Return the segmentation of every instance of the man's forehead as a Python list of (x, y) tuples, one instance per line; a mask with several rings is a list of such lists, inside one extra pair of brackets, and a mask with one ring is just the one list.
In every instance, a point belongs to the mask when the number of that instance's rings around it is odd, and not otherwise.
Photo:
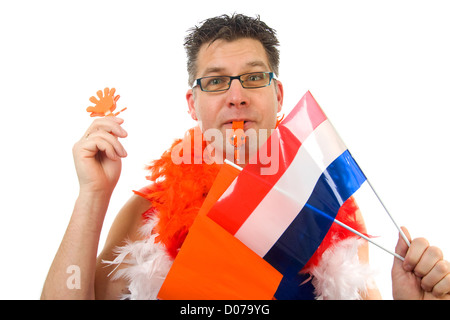
[(232, 41), (218, 40), (210, 44), (204, 44), (201, 48), (198, 57), (197, 63), (199, 76), (204, 76), (210, 73), (216, 73), (227, 72), (231, 68), (237, 67), (250, 69), (258, 67), (265, 71), (269, 70), (269, 65), (266, 53), (260, 41), (253, 39), (244, 38)]

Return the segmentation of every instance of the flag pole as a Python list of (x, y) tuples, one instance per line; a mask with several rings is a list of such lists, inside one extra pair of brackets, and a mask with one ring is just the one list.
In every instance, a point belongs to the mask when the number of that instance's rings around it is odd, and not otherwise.
[(389, 212), (381, 199), (371, 184), (370, 182), (366, 177), (366, 180), (368, 184), (376, 196), (386, 212), (398, 230), (403, 239), (410, 248), (410, 242), (403, 231), (398, 225)]
[[(338, 220), (331, 217), (331, 216), (324, 212), (306, 203), (305, 206), (311, 209), (315, 212), (331, 220), (342, 227), (373, 244), (386, 252), (403, 261), (404, 261), (404, 257), (403, 257), (396, 253), (391, 251), (377, 243), (368, 237), (347, 225)], [(276, 186), (273, 186), (276, 190), (298, 203), (298, 201), (295, 197)], [(242, 168), (229, 160), (225, 159), (225, 163), (241, 171), (243, 170)], [(254, 176), (256, 174), (250, 173)], [(257, 177), (262, 180), (258, 175)]]
[(364, 239), (383, 250), (398, 258), (403, 261), (405, 261), (403, 257), (396, 253), (391, 251), (375, 242), (371, 239), (365, 235), (347, 225), (336, 219), (334, 219), (330, 216), (324, 212), (308, 204), (304, 205), (309, 208), (315, 212), (320, 214), (336, 223), (342, 227), (350, 231), (356, 235)]

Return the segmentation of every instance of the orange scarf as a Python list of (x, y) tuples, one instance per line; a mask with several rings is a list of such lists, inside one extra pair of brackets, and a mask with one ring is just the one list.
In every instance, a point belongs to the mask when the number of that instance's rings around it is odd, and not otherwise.
[[(202, 158), (202, 164), (195, 164), (194, 157), (202, 155), (206, 144), (198, 127), (189, 130), (183, 139), (177, 139), (172, 145), (170, 149), (164, 152), (160, 159), (153, 162), (146, 168), (151, 172), (147, 179), (153, 183), (149, 186), (138, 191), (133, 192), (151, 201), (152, 207), (142, 215), (145, 220), (152, 218), (156, 212), (159, 220), (154, 232), (159, 234), (155, 241), (164, 243), (171, 257), (175, 258), (194, 220), (220, 169), (220, 164), (207, 164)], [(172, 160), (171, 154), (176, 146), (180, 147), (184, 142), (191, 146), (191, 164), (187, 163), (175, 164)], [(197, 147), (194, 143), (194, 139), (203, 139), (195, 141), (202, 141), (202, 151), (198, 152)], [(180, 156), (184, 155), (181, 150)]]

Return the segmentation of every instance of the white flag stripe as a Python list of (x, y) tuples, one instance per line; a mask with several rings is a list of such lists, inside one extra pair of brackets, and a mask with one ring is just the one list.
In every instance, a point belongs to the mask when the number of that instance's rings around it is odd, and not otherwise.
[(363, 212), (365, 216), (373, 216), (375, 217), (379, 216), (379, 213), (385, 211), (382, 205), (376, 196), (369, 184), (367, 179), (361, 186), (353, 195), (354, 200), (361, 212)]
[[(239, 239), (260, 256), (263, 257), (288, 227), (303, 207), (309, 198), (320, 176), (327, 167), (347, 149), (329, 121), (325, 120), (308, 137), (301, 146), (293, 161), (284, 174), (238, 230), (234, 237)], [(279, 189), (293, 196), (288, 197), (281, 195)]]

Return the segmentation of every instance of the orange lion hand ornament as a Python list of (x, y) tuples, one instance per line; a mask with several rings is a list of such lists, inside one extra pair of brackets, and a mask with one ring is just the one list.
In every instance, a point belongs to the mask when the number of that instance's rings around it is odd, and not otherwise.
[(114, 113), (113, 112), (116, 108), (116, 104), (120, 96), (114, 96), (115, 92), (115, 88), (111, 88), (111, 91), (109, 88), (105, 88), (103, 92), (101, 90), (97, 91), (98, 100), (94, 95), (89, 99), (95, 106), (89, 106), (86, 111), (91, 113), (90, 115), (91, 117), (100, 116), (100, 117), (105, 116), (116, 116), (127, 108), (124, 108), (118, 112)]

